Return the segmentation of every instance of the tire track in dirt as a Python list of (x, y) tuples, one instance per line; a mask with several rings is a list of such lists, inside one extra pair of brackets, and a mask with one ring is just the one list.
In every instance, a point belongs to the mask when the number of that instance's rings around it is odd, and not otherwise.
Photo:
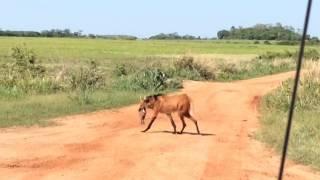
[[(263, 95), (280, 85), (283, 80), (293, 76), (293, 72), (281, 74), (248, 80), (229, 83), (218, 83), (186, 81), (182, 91), (191, 96), (193, 105), (194, 114), (198, 119), (201, 132), (201, 136), (195, 134), (196, 131), (193, 122), (187, 121), (186, 133), (179, 135), (172, 135), (170, 121), (164, 116), (159, 116), (149, 133), (140, 133), (143, 128), (139, 123), (136, 104), (131, 106), (115, 110), (108, 110), (91, 113), (65, 117), (56, 119), (57, 126), (42, 128), (18, 128), (2, 129), (0, 133), (0, 179), (149, 179), (260, 179), (276, 179), (279, 160), (279, 156), (256, 141), (253, 137), (254, 133), (259, 126), (257, 118), (258, 114), (257, 109), (260, 99)], [(320, 175), (307, 167), (288, 162), (285, 179), (320, 179)], [(181, 128), (181, 121), (174, 115), (177, 126)]]

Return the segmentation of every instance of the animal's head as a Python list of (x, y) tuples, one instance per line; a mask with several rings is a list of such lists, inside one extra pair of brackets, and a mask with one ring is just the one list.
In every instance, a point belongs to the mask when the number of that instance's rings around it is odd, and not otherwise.
[(141, 124), (144, 124), (144, 120), (147, 112), (146, 111), (146, 104), (144, 100), (144, 98), (143, 100), (140, 96), (140, 102), (138, 112), (139, 112), (139, 116), (141, 121)]
[(149, 108), (153, 108), (156, 101), (157, 101), (157, 97), (160, 95), (154, 95), (150, 96), (146, 96), (143, 98), (140, 97), (140, 102), (138, 112), (139, 112), (139, 116), (141, 121), (141, 124), (144, 124), (144, 120), (147, 113), (146, 109)]

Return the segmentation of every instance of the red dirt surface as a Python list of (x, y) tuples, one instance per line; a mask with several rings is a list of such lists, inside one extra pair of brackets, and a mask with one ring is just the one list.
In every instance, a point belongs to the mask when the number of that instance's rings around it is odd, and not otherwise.
[[(137, 105), (113, 110), (107, 110), (91, 113), (60, 118), (55, 120), (59, 125), (43, 128), (34, 127), (30, 128), (18, 128), (2, 129), (0, 133), (0, 179), (24, 179), (28, 180), (45, 179), (144, 179), (229, 179), (233, 180), (240, 179), (276, 179), (279, 162), (279, 156), (254, 139), (253, 135), (258, 127), (257, 108), (261, 96), (275, 88), (285, 79), (292, 77), (293, 72), (248, 80), (229, 83), (196, 82), (190, 81), (185, 82), (183, 91), (190, 95), (194, 106), (194, 114), (198, 121), (202, 135), (195, 135), (196, 130), (194, 124), (187, 120), (187, 126), (183, 135), (171, 135), (172, 128), (169, 119), (165, 116), (159, 116), (148, 133), (140, 133), (146, 126), (141, 126), (138, 118)], [(304, 166), (295, 164), (289, 161), (286, 167), (285, 179), (320, 179), (320, 174)], [(180, 130), (181, 124), (180, 120), (174, 115), (175, 122)]]

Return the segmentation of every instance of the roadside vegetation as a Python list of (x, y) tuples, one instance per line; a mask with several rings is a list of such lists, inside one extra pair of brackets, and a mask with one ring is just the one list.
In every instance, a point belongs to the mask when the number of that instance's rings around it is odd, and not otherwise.
[[(153, 93), (174, 91), (182, 87), (182, 81), (186, 79), (206, 81), (227, 81), (244, 79), (292, 70), (295, 50), (293, 47), (271, 45), (267, 48), (261, 44), (255, 45), (251, 42), (243, 41), (210, 41), (206, 42), (196, 41), (134, 41), (120, 41), (79, 39), (11, 38), (0, 38), (0, 106), (0, 127), (42, 125), (51, 124), (46, 119), (72, 114), (122, 106), (137, 102), (140, 96)], [(313, 59), (319, 59), (318, 48), (313, 47), (305, 52)], [(232, 49), (237, 49), (239, 54), (233, 52)], [(251, 52), (261, 52), (255, 55)]]
[(41, 125), (46, 125), (51, 124), (46, 119), (74, 113), (87, 112), (104, 108), (111, 108), (126, 105), (136, 101), (139, 96), (145, 94), (144, 90), (138, 91), (133, 91), (113, 89), (106, 77), (102, 69), (93, 61), (87, 64), (68, 68), (64, 67), (47, 67), (38, 62), (37, 56), (32, 49), (29, 48), (25, 45), (11, 48), (11, 63), (3, 63), (0, 67), (0, 103), (1, 107), (0, 114), (0, 127), (18, 126), (22, 125), (27, 126), (36, 124)]
[[(320, 169), (320, 148), (319, 144), (320, 140), (320, 132), (319, 134), (320, 124), (319, 118), (320, 116), (320, 63), (317, 59), (316, 61), (307, 61), (305, 64), (306, 71), (300, 82), (300, 86), (298, 92), (298, 96), (296, 106), (296, 110), (292, 130), (288, 152), (290, 158), (298, 162), (309, 165), (317, 169)], [(287, 121), (288, 112), (293, 84), (293, 79), (283, 82), (282, 86), (265, 97), (263, 99), (261, 109), (261, 118), (262, 126), (257, 135), (258, 139), (266, 143), (280, 152), (283, 144), (283, 139)]]

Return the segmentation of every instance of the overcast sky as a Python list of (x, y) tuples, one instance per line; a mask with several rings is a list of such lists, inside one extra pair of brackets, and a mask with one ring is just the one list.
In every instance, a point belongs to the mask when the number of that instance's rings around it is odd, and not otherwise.
[[(140, 37), (146, 37), (157, 34), (162, 32), (166, 33), (177, 32), (180, 34), (188, 34), (205, 37), (211, 37), (216, 36), (217, 31), (224, 29), (228, 29), (232, 26), (251, 26), (257, 23), (280, 23), (302, 29), (307, 0), (198, 0), (89, 0), (1, 0), (0, 13), (0, 28), (12, 30), (34, 30), (38, 31), (48, 29), (56, 28), (63, 29), (68, 28), (74, 31), (83, 30), (84, 33), (105, 34), (125, 34), (134, 35)], [(309, 34), (320, 37), (320, 0), (314, 0)]]

